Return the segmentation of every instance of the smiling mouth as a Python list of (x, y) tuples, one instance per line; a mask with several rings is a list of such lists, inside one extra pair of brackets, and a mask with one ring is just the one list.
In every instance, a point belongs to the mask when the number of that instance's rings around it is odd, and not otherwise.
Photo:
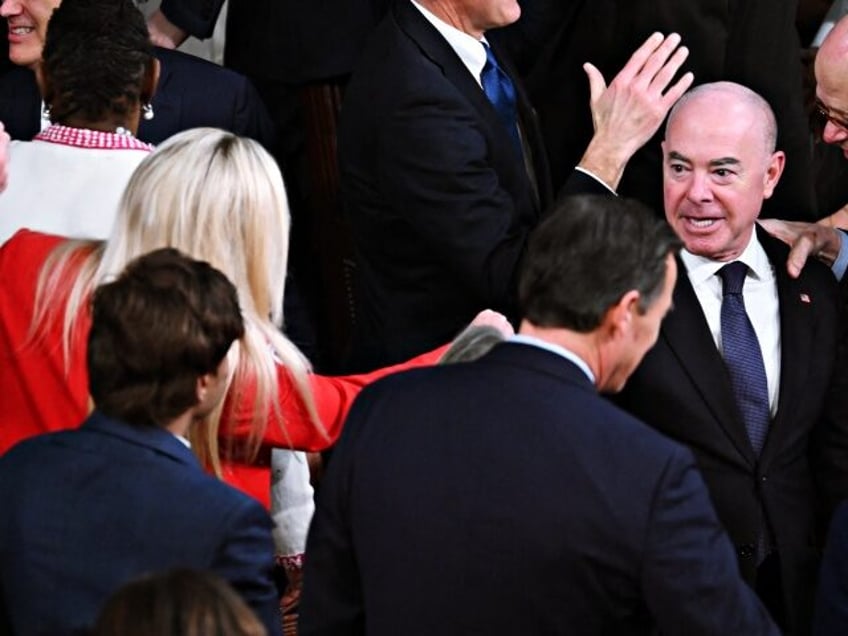
[(721, 218), (704, 218), (684, 217), (684, 221), (690, 229), (697, 230), (708, 230), (712, 228), (722, 220)]
[(14, 35), (20, 36), (25, 35), (32, 33), (35, 29), (34, 27), (20, 26), (10, 27), (9, 32)]

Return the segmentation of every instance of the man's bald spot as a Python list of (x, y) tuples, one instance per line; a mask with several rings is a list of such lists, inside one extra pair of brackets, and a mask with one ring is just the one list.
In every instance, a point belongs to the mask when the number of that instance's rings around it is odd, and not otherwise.
[(829, 61), (839, 61), (846, 64), (848, 56), (848, 15), (838, 21), (824, 39), (817, 54), (817, 59), (821, 58)]
[(742, 104), (754, 112), (758, 112), (760, 116), (756, 118), (762, 125), (762, 133), (765, 151), (768, 157), (775, 152), (777, 137), (777, 125), (776, 118), (772, 109), (766, 100), (754, 91), (742, 85), (732, 82), (722, 81), (699, 85), (689, 90), (675, 103), (668, 116), (665, 129), (665, 136), (667, 140), (672, 123), (682, 109), (693, 100), (698, 100), (713, 95), (729, 95), (738, 103)]

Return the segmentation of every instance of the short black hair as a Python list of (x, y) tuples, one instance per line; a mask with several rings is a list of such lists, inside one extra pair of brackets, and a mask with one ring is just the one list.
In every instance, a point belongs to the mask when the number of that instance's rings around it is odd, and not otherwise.
[(637, 290), (641, 295), (640, 310), (645, 311), (659, 295), (665, 277), (667, 256), (680, 249), (681, 243), (667, 223), (639, 202), (608, 195), (581, 195), (562, 198), (532, 235), (521, 271), (519, 285), (519, 305), (524, 318), (536, 326), (564, 328), (586, 333), (599, 326), (606, 312), (628, 291)]
[(164, 248), (134, 259), (115, 281), (100, 286), (94, 291), (92, 303), (92, 323), (88, 340), (87, 360), (90, 392), (97, 409), (107, 415), (137, 425), (164, 426), (197, 403), (197, 378), (215, 372), (235, 340), (244, 336), (244, 327), (236, 290), (225, 275), (207, 263), (192, 259), (171, 248)]
[(49, 21), (42, 56), (42, 71), (49, 83), (50, 95), (43, 96), (50, 107), (52, 120), (61, 122), (72, 116), (80, 116), (89, 121), (103, 120), (108, 114), (126, 115), (130, 107), (140, 102), (143, 83), (153, 61), (152, 47), (144, 17), (131, 0), (64, 0), (54, 11)]

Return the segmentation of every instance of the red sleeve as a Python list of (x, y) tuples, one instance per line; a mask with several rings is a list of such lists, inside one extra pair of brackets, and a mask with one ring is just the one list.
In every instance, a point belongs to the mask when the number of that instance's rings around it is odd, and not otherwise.
[[(445, 345), (400, 364), (387, 367), (365, 374), (345, 376), (326, 376), (310, 374), (309, 381), (319, 416), (326, 433), (310, 420), (304, 403), (300, 396), (288, 371), (282, 366), (278, 367), (278, 389), (282, 424), (274, 408), (269, 409), (268, 425), (262, 438), (263, 445), (271, 447), (289, 447), (297, 450), (320, 451), (329, 447), (338, 439), (346, 416), (355, 398), (364, 386), (389, 374), (416, 367), (436, 364), (449, 346)], [(223, 438), (229, 443), (239, 444), (249, 439), (252, 421), (255, 392), (253, 386), (241, 390), (231, 387), (225, 406), (221, 429)]]

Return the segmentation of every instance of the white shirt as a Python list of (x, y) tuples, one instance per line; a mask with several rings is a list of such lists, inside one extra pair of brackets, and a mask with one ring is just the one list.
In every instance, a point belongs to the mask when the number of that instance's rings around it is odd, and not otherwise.
[[(771, 417), (776, 415), (779, 393), (781, 348), (779, 302), (775, 274), (766, 254), (756, 237), (756, 232), (752, 232), (752, 239), (737, 260), (743, 262), (750, 267), (743, 286), (743, 296), (746, 310), (760, 344), (767, 380)], [(720, 317), (723, 294), (723, 284), (718, 272), (727, 263), (715, 261), (691, 253), (683, 249), (680, 254), (718, 350), (722, 352)]]
[[(38, 137), (32, 141), (11, 141), (8, 152), (8, 187), (0, 196), (0, 244), (22, 228), (74, 238), (103, 240), (108, 237), (116, 215), (119, 201), (133, 171), (153, 148), (134, 139), (127, 140), (128, 148), (108, 147), (110, 141), (116, 144), (121, 141), (116, 134), (91, 132), (92, 146), (83, 146), (85, 132), (74, 133), (80, 138), (71, 143), (43, 140)], [(65, 128), (53, 126), (54, 136), (59, 137)]]
[(414, 0), (411, 0), (411, 4), (422, 13), (422, 14), (445, 39), (474, 78), (478, 85), (482, 88), (481, 75), (487, 60), (485, 48), (482, 44), (487, 43), (485, 39), (479, 40), (468, 34), (446, 23)]
[(584, 373), (592, 384), (595, 385), (595, 377), (589, 365), (579, 356), (573, 352), (559, 345), (540, 339), (536, 337), (522, 334), (516, 334), (508, 339), (509, 342), (515, 342), (538, 347), (559, 355), (573, 363)]

